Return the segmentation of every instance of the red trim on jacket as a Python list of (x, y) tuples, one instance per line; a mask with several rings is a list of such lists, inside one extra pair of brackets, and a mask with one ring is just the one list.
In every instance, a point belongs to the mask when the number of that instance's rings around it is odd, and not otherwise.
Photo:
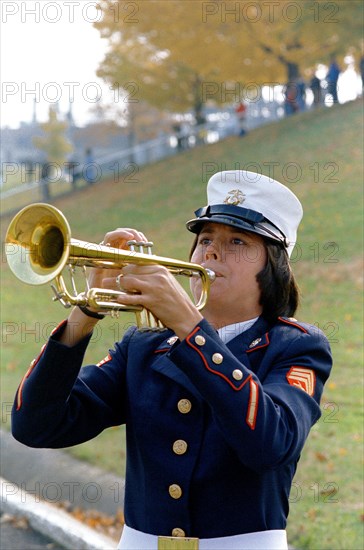
[(305, 329), (305, 328), (298, 324), (298, 322), (291, 321), (288, 319), (282, 317), (278, 317), (279, 320), (284, 323), (295, 327), (301, 330), (302, 332), (307, 333), (309, 332)]
[(66, 319), (64, 319), (52, 330), (50, 336), (52, 336), (62, 327), (68, 323), (68, 320)]
[(251, 378), (250, 381), (250, 394), (247, 412), (246, 421), (249, 427), (253, 430), (255, 429), (258, 409), (259, 397), (259, 388), (257, 383)]

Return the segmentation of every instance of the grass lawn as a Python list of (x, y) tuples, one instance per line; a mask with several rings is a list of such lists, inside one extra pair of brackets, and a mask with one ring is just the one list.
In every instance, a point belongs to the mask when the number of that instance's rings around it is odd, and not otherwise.
[[(118, 182), (106, 181), (54, 202), (64, 213), (69, 221), (73, 236), (91, 242), (99, 242), (108, 229), (118, 226), (139, 227), (155, 244), (154, 253), (186, 260), (192, 237), (183, 227), (196, 208), (205, 204), (206, 181), (213, 172), (223, 169), (246, 169), (270, 175), (290, 187), (302, 201), (305, 213), (292, 263), (302, 294), (302, 305), (296, 317), (317, 325), (329, 337), (334, 357), (334, 368), (322, 401), (322, 417), (313, 429), (301, 458), (292, 489), (288, 530), (289, 542), (297, 548), (358, 550), (363, 547), (363, 403), (362, 330), (363, 250), (362, 231), (363, 167), (362, 102), (355, 102), (301, 114), (255, 130), (243, 138), (233, 137), (216, 144), (198, 148), (138, 170), (131, 180), (121, 175)], [(9, 412), (16, 388), (27, 367), (53, 328), (67, 314), (61, 306), (52, 304), (50, 287), (29, 287), (18, 282), (9, 271), (3, 253), (1, 266), (2, 346), (1, 376), (2, 396), (2, 425), (9, 428)], [(122, 475), (125, 467), (124, 428), (113, 428), (92, 441), (69, 450), (74, 455)], [(93, 362), (100, 360), (133, 320), (133, 315), (123, 315), (119, 320), (106, 319), (98, 325), (84, 361)], [(2, 218), (2, 238), (10, 220)]]

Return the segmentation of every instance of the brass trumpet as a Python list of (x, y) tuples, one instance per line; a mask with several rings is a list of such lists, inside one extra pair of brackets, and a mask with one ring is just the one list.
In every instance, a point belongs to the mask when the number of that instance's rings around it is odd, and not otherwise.
[[(151, 254), (151, 243), (132, 243), (148, 248), (148, 253), (136, 252), (132, 246), (130, 251), (73, 239), (68, 222), (60, 210), (51, 205), (40, 203), (36, 203), (20, 210), (11, 221), (5, 238), (5, 251), (9, 267), (18, 279), (30, 285), (42, 285), (54, 280), (52, 287), (55, 294), (53, 301), (59, 301), (66, 309), (72, 306), (91, 307), (96, 309), (101, 313), (108, 313), (117, 316), (120, 311), (134, 311), (139, 328), (159, 329), (163, 327), (162, 323), (150, 312), (141, 306), (125, 306), (117, 302), (116, 298), (124, 293), (110, 289), (89, 288), (86, 276), (86, 267), (118, 269), (128, 264), (145, 265), (163, 265), (173, 274), (193, 277), (197, 276), (201, 277), (202, 291), (196, 307), (201, 311), (207, 302), (210, 285), (216, 274), (200, 265)], [(76, 267), (81, 267), (85, 275), (86, 287), (82, 293), (77, 292), (74, 276)], [(67, 266), (70, 273), (72, 292), (68, 291), (62, 273)]]

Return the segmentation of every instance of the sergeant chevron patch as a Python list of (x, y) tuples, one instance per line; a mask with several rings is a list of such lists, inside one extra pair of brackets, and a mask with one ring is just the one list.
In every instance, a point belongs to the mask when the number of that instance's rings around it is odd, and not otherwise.
[(297, 387), (308, 393), (311, 397), (315, 392), (316, 378), (315, 374), (313, 370), (301, 367), (292, 367), (289, 371), (286, 376), (288, 381), (290, 385)]

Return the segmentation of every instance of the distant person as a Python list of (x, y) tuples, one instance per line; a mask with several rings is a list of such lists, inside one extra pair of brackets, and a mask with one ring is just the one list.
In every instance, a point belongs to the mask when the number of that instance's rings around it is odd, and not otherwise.
[(189, 137), (190, 131), (188, 125), (184, 123), (183, 124), (177, 123), (173, 126), (173, 128), (177, 142), (177, 149), (180, 151), (187, 149), (189, 146)]
[(360, 72), (362, 83), (362, 91), (364, 91), (364, 56), (362, 56), (360, 60), (359, 66)]
[(239, 136), (244, 136), (246, 133), (246, 114), (247, 108), (243, 101), (240, 101), (237, 105), (235, 109), (235, 111), (238, 121), (239, 132)]
[(284, 89), (284, 106), (285, 116), (289, 116), (299, 111), (297, 100), (297, 85), (293, 82), (287, 82), (287, 83)]
[(340, 73), (340, 69), (335, 57), (332, 55), (330, 65), (326, 76), (327, 86), (327, 92), (332, 98), (333, 103), (338, 103), (338, 81)]
[(84, 178), (87, 183), (92, 184), (96, 182), (99, 178), (98, 167), (95, 161), (92, 150), (91, 148), (87, 148), (85, 154), (85, 162), (83, 170), (83, 174)]
[(317, 76), (315, 73), (310, 82), (310, 88), (313, 94), (313, 106), (315, 107), (319, 106), (322, 102), (322, 96), (321, 81)]
[(41, 176), (40, 185), (41, 189), (42, 199), (46, 202), (50, 200), (50, 191), (49, 186), (51, 179), (52, 175), (52, 171), (55, 167), (48, 162), (45, 163), (41, 165)]
[(71, 158), (71, 160), (69, 161), (67, 166), (68, 170), (68, 174), (69, 180), (73, 187), (75, 189), (77, 185), (77, 181), (80, 179), (81, 175), (80, 164), (75, 158)]
[(177, 142), (177, 148), (178, 150), (182, 150), (183, 148), (183, 142), (181, 132), (181, 125), (178, 123), (173, 125), (173, 131), (174, 131)]
[(296, 96), (297, 110), (300, 111), (304, 111), (306, 108), (306, 86), (305, 82), (302, 77), (298, 77), (295, 82), (296, 90)]

